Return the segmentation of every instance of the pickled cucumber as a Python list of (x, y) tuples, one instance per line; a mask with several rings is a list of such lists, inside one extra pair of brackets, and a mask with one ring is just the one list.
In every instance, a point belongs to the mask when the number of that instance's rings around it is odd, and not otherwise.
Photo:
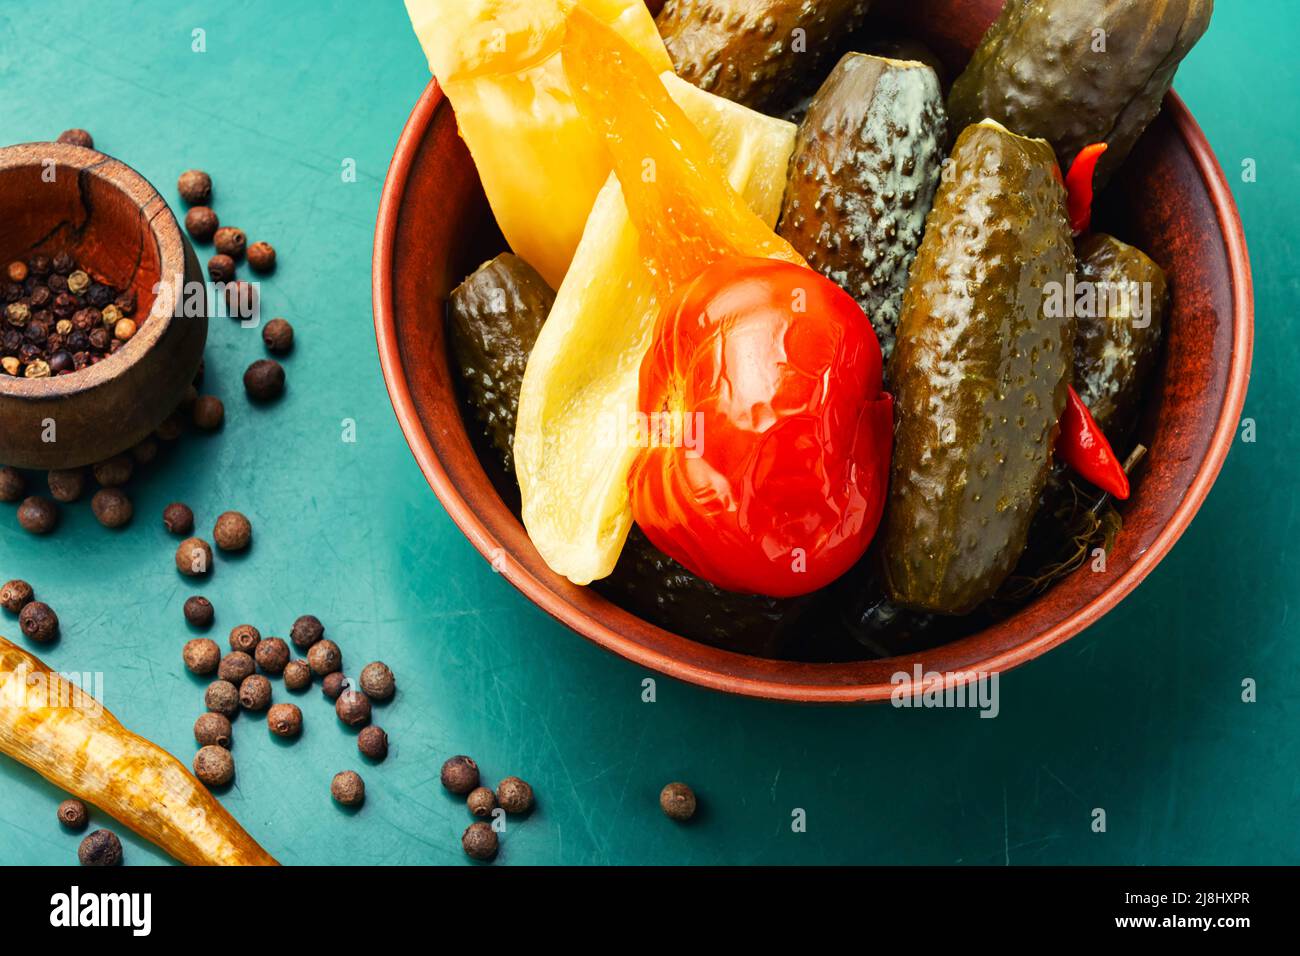
[(1110, 146), (1098, 165), (1097, 182), (1103, 185), (1124, 160), (1143, 131), (1156, 116), (1181, 61), (1209, 26), (1214, 0), (1007, 0), (1002, 13), (984, 36), (965, 71), (954, 82), (947, 109), (955, 129), (991, 117), (1021, 135), (1047, 139), (1055, 149), (1062, 168), (1068, 168), (1079, 151), (1090, 143), (1106, 141)]
[(1072, 317), (1043, 309), (1045, 292), (1074, 273), (1075, 263), (1062, 183), (1049, 144), (1012, 134), (991, 120), (962, 131), (938, 191), (904, 299), (889, 376), (896, 396), (896, 432), (890, 496), (886, 509), (882, 559), (886, 587), (895, 604), (944, 615), (968, 613), (993, 594), (1018, 560), (1052, 463), (1052, 447), (1071, 377), (1075, 331)]
[(1163, 270), (1141, 251), (1103, 233), (1094, 233), (1076, 242), (1077, 274), (1093, 308), (1075, 308), (1077, 327), (1074, 368), (1074, 386), (1100, 427), (1113, 443), (1127, 436), (1138, 415), (1142, 391), (1157, 358), (1169, 291)]
[(818, 91), (800, 127), (778, 231), (813, 267), (850, 293), (873, 323), (885, 358), (892, 352), (898, 315), (909, 268), (917, 250), (939, 178), (947, 144), (946, 115), (935, 71), (918, 62), (897, 61), (851, 52), (844, 56)]
[(508, 474), (514, 477), (513, 444), (520, 389), (529, 354), (555, 299), (555, 293), (526, 261), (507, 252), (484, 264), (451, 293), (448, 304), (449, 336), (453, 354), (470, 400)]
[(668, 0), (656, 20), (678, 75), (705, 90), (760, 111), (779, 111), (797, 102), (805, 85), (811, 89), (823, 74), (826, 63), (841, 48), (840, 40), (862, 23), (869, 6), (868, 0)]

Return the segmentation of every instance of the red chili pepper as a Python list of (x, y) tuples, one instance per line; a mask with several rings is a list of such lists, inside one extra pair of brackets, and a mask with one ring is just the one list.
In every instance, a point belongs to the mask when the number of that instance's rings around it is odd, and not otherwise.
[(1123, 501), (1129, 497), (1130, 489), (1128, 477), (1106, 438), (1077, 392), (1070, 386), (1066, 407), (1060, 420), (1060, 429), (1055, 447), (1058, 456), (1079, 474), (1097, 487)]
[(1096, 165), (1107, 149), (1109, 144), (1103, 142), (1089, 145), (1082, 149), (1075, 158), (1066, 177), (1067, 201), (1070, 223), (1076, 236), (1088, 230), (1091, 220), (1093, 197), (1093, 182)]

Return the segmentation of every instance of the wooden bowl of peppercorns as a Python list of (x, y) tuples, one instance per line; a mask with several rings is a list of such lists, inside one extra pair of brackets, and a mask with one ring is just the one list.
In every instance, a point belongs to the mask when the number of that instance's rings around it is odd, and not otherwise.
[(103, 460), (132, 446), (150, 434), (179, 405), (199, 366), (208, 331), (204, 296), (184, 293), (204, 289), (201, 266), (165, 201), (148, 181), (124, 163), (91, 149), (64, 143), (30, 143), (0, 149), (0, 464), (39, 469), (71, 468)]

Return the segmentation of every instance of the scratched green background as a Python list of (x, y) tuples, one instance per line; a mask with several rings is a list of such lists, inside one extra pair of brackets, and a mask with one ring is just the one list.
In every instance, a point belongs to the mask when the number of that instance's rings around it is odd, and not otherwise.
[[(468, 815), (436, 782), (439, 762), (453, 752), (473, 753), (491, 778), (515, 772), (536, 785), (540, 809), (505, 835), (502, 863), (1284, 863), (1300, 857), (1300, 641), (1290, 605), (1297, 595), (1294, 386), (1299, 330), (1294, 232), (1300, 209), (1294, 123), (1296, 6), (1289, 0), (1221, 0), (1210, 31), (1177, 80), (1231, 176), (1246, 156), (1258, 160), (1258, 183), (1233, 182), (1253, 255), (1258, 315), (1255, 371), (1246, 413), (1258, 420), (1258, 443), (1236, 446), (1213, 493), (1183, 541), (1132, 597), (1087, 634), (1003, 679), (1001, 717), (982, 721), (971, 712), (799, 708), (731, 699), (661, 679), (657, 704), (640, 703), (641, 670), (587, 644), (523, 600), (459, 535), (426, 486), (394, 422), (376, 359), (369, 298), (371, 234), (386, 165), (401, 126), (428, 75), (400, 2), (50, 2), (0, 5), (0, 143), (45, 139), (74, 124), (92, 129), (101, 148), (131, 163), (173, 199), (176, 173), (196, 165), (214, 174), (220, 217), (276, 244), (283, 264), (265, 290), (266, 308), (295, 322), (301, 346), (287, 363), (290, 392), (276, 408), (254, 411), (243, 398), (238, 375), (262, 349), (255, 334), (214, 322), (207, 358), (210, 387), (227, 400), (227, 427), (215, 437), (191, 439), (134, 486), (138, 520), (121, 534), (99, 528), (86, 505), (66, 509), (62, 529), (45, 541), (21, 533), (9, 505), (0, 510), (0, 577), (25, 576), (63, 617), (63, 638), (45, 657), (57, 669), (105, 672), (107, 702), (124, 722), (189, 762), (204, 684), (181, 668), (182, 602), (192, 589), (176, 575), (158, 514), (170, 499), (190, 501), (207, 529), (218, 511), (238, 507), (254, 519), (257, 543), (245, 559), (221, 561), (204, 591), (218, 606), (217, 635), (244, 621), (281, 635), (300, 612), (319, 614), (353, 666), (381, 657), (395, 667), (401, 692), (377, 717), (394, 742), (388, 762), (366, 769), (318, 690), (305, 696), (306, 735), (292, 747), (274, 743), (259, 720), (236, 722), (237, 783), (222, 799), (251, 832), (284, 863), (465, 863), (458, 839)], [(0, 757), (0, 863), (56, 864), (74, 861), (77, 842), (53, 818), (60, 793), (26, 769)], [(689, 829), (671, 825), (656, 809), (658, 787), (676, 777), (693, 782), (708, 809)], [(358, 815), (341, 812), (327, 794), (332, 773), (354, 766), (365, 774), (370, 798)], [(128, 836), (129, 863), (166, 862), (159, 850)], [(1242, 678), (1259, 681), (1259, 703), (1240, 702)], [(1107, 809), (1109, 832), (1090, 832), (1091, 808)], [(340, 442), (341, 419), (357, 420), (357, 444)], [(793, 807), (807, 809), (807, 833), (790, 832)], [(207, 30), (207, 53), (190, 52), (192, 28)], [(343, 160), (356, 159), (357, 182), (341, 182)]]

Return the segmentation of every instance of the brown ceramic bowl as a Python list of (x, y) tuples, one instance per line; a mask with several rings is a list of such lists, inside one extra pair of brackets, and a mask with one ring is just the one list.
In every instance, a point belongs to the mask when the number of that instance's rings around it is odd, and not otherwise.
[[(131, 447), (152, 432), (176, 408), (199, 366), (207, 334), (207, 316), (174, 318), (172, 304), (179, 279), (201, 283), (204, 279), (198, 260), (163, 198), (141, 175), (119, 161), (93, 150), (60, 143), (32, 143), (0, 149), (0, 265), (39, 254), (73, 253), (79, 264), (116, 287), (136, 292), (138, 331), (119, 352), (76, 374), (31, 380), (0, 374), (0, 463), (26, 468), (65, 468), (93, 463)], [(56, 441), (47, 441), (51, 419)]]
[[(1093, 624), (1134, 588), (1171, 549), (1205, 498), (1233, 441), (1249, 377), (1253, 322), (1251, 278), (1242, 227), (1223, 174), (1204, 136), (1182, 102), (1173, 94), (1111, 188), (1099, 224), (1142, 248), (1167, 270), (1173, 293), (1162, 374), (1150, 389), (1142, 437), (1150, 447), (1104, 575), (1083, 568), (1013, 616), (968, 637), (906, 656), (846, 663), (802, 663), (747, 656), (716, 649), (665, 631), (550, 572), (480, 463), (466, 428), (446, 354), (441, 306), (450, 291), (480, 262), (503, 248), (468, 154), (457, 133), (455, 118), (435, 81), (417, 102), (398, 144), (380, 204), (373, 264), (373, 296), (380, 359), (399, 422), (425, 476), (457, 525), (511, 582), (540, 607), (588, 639), (642, 665), (700, 686), (756, 697), (818, 702), (850, 702), (889, 698), (892, 675), (915, 668), (949, 674), (1001, 671), (1035, 658)], [(880, 4), (910, 35), (931, 44), (956, 74), (1001, 6), (998, 0), (935, 0), (926, 4)]]

